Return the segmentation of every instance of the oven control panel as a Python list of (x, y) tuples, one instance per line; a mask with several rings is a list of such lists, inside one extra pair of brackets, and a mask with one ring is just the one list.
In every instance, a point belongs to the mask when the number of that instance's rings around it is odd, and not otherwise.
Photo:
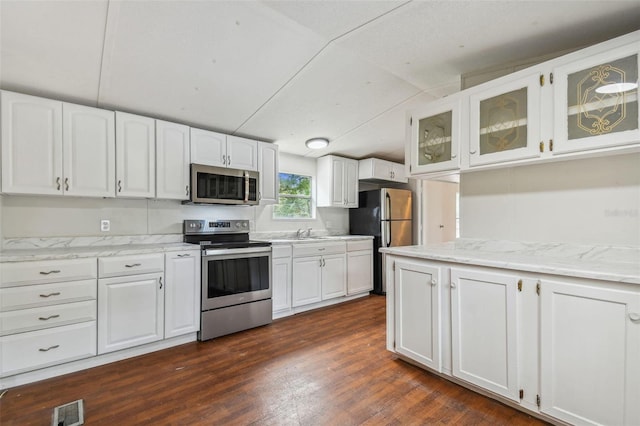
[(242, 233), (249, 233), (249, 220), (185, 220), (183, 226), (185, 235), (204, 234), (218, 234), (231, 233), (235, 234)]

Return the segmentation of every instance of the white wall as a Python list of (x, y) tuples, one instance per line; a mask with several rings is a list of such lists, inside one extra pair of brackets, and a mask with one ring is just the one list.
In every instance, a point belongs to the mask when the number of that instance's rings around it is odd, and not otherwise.
[[(182, 234), (182, 220), (199, 218), (216, 219), (247, 219), (251, 221), (253, 231), (289, 231), (294, 232), (299, 228), (312, 228), (319, 231), (328, 228), (331, 232), (348, 233), (348, 210), (338, 208), (318, 208), (317, 219), (306, 221), (291, 221), (275, 220), (271, 218), (272, 207), (219, 206), (183, 205), (178, 201), (161, 200), (107, 199), (35, 196), (1, 195), (0, 200), (0, 238), (35, 237), (96, 236), (121, 235)], [(315, 176), (315, 160), (302, 157), (280, 154), (280, 170)], [(104, 233), (100, 231), (100, 219), (110, 219), (112, 231)]]
[(460, 178), (461, 237), (548, 242), (565, 242), (640, 246), (640, 154), (625, 155), (552, 163), (462, 174)]

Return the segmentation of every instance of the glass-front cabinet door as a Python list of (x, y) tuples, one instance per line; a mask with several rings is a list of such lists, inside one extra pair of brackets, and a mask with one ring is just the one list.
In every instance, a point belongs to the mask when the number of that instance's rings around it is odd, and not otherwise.
[(638, 77), (640, 42), (633, 43), (557, 67), (553, 70), (554, 86), (554, 140), (553, 153), (555, 154), (631, 144), (640, 142), (638, 96)]
[(540, 113), (541, 81), (540, 74), (537, 73), (475, 91), (470, 96), (469, 109), (470, 107), (469, 165), (474, 166), (518, 160), (537, 157), (541, 154), (540, 139)]
[(415, 175), (436, 172), (455, 170), (459, 168), (459, 151), (462, 102), (460, 96), (454, 95), (415, 111), (411, 115), (411, 136), (410, 140), (411, 160), (410, 174)]

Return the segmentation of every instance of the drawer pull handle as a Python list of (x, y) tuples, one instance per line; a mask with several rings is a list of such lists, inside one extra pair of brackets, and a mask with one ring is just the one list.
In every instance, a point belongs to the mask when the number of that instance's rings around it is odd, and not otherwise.
[(59, 270), (52, 270), (47, 272), (43, 271), (38, 272), (42, 275), (56, 274), (62, 272)]
[(322, 251), (326, 250), (324, 249), (326, 248), (320, 248), (317, 250)]
[(177, 257), (188, 257), (191, 255), (189, 254), (178, 254)]
[(632, 322), (636, 323), (640, 323), (640, 314), (636, 313), (629, 313), (629, 317)]
[(39, 317), (39, 320), (44, 321), (48, 321), (46, 320), (58, 318), (61, 316), (57, 314), (54, 315), (50, 315), (49, 317)]
[(51, 296), (58, 296), (62, 293), (58, 292), (53, 292), (55, 293), (43, 294), (38, 295), (42, 298), (47, 298)]
[(126, 264), (125, 267), (129, 268), (141, 266), (141, 264), (139, 263), (135, 263), (133, 264)]
[(46, 348), (40, 348), (39, 351), (42, 352), (46, 352), (53, 349), (59, 348), (60, 345), (52, 345), (54, 346), (49, 346), (51, 347), (44, 349)]

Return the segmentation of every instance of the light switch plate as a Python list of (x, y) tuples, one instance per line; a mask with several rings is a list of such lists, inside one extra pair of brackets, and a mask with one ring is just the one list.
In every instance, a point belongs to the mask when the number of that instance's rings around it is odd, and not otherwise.
[(110, 231), (110, 220), (101, 220), (100, 224), (100, 228), (102, 232), (106, 232)]

